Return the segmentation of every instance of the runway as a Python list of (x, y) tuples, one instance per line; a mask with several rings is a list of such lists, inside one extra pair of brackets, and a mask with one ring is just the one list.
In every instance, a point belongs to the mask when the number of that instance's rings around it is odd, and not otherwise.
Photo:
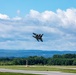
[(72, 73), (66, 73), (54, 71), (34, 71), (22, 70), (18, 70), (6, 69), (0, 69), (0, 72), (10, 72), (19, 73), (23, 73), (36, 74), (49, 75), (76, 75), (76, 74)]

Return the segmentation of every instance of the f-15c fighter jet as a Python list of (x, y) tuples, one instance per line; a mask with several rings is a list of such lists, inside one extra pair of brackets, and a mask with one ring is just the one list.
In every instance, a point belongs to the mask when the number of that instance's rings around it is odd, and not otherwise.
[(39, 42), (39, 41), (43, 42), (42, 35), (43, 37), (43, 34), (39, 34), (33, 33), (33, 37), (36, 38), (37, 41)]

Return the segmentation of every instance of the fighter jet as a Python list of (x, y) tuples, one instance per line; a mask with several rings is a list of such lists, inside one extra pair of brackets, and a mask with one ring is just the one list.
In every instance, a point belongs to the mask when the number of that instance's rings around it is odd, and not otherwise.
[(37, 41), (39, 42), (39, 41), (43, 42), (42, 35), (43, 37), (43, 34), (39, 34), (33, 33), (33, 37), (36, 38)]

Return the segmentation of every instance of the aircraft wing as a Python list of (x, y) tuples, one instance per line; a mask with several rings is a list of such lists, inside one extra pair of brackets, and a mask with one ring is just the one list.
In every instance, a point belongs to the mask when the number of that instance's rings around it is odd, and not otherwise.
[(38, 34), (34, 33), (32, 34), (36, 35)]

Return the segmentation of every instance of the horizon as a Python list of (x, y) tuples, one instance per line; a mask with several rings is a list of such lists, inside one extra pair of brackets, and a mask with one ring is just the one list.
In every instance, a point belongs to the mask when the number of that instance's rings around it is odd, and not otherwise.
[(3, 57), (23, 57), (36, 56), (40, 56), (47, 57), (51, 57), (56, 54), (60, 55), (67, 54), (76, 54), (76, 51), (56, 51), (58, 50), (54, 51), (49, 51), (45, 50), (47, 51), (41, 50), (0, 50), (0, 58)]
[[(0, 51), (1, 49), (12, 50), (44, 50), (49, 51), (53, 50), (53, 51), (57, 50), (64, 51), (76, 51), (76, 16), (76, 0), (66, 0), (68, 1), (64, 0), (52, 0), (54, 1), (48, 0), (47, 1), (41, 0), (37, 0), (39, 1), (34, 0), (30, 1), (24, 0), (23, 1), (15, 0), (9, 1), (11, 0), (0, 0)], [(33, 32), (40, 34), (44, 34), (43, 37), (43, 42), (36, 42), (38, 41), (31, 36), (33, 36)]]
[(26, 49), (28, 50), (22, 49), (0, 49), (0, 51), (4, 50), (2, 51), (8, 51), (6, 50), (11, 51), (49, 51), (47, 52), (52, 51), (62, 51), (60, 52), (67, 51), (65, 52), (70, 51), (76, 51), (76, 50), (44, 50), (32, 49)]

